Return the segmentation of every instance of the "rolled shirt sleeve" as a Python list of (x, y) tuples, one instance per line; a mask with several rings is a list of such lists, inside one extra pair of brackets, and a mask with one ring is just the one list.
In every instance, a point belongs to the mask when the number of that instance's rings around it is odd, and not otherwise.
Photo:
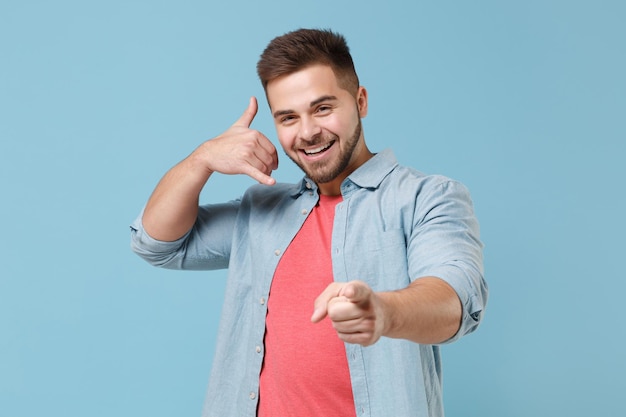
[(169, 269), (198, 270), (206, 270), (223, 269), (228, 267), (234, 226), (238, 213), (239, 201), (235, 200), (230, 202), (222, 204), (204, 205), (199, 207), (198, 216), (194, 225), (185, 235), (174, 241), (161, 241), (150, 236), (143, 227), (143, 210), (130, 227), (131, 231), (131, 249), (138, 255), (152, 265)]
[(408, 244), (409, 271), (413, 277), (434, 276), (444, 280), (455, 290), (462, 304), (463, 314), (460, 329), (447, 343), (451, 342), (475, 330), (480, 322), (488, 298), (488, 288), (484, 279), (482, 245), (479, 236), (479, 225), (474, 213), (472, 202), (467, 188), (459, 182), (439, 177), (432, 187), (427, 187), (418, 196), (415, 213), (413, 233)]

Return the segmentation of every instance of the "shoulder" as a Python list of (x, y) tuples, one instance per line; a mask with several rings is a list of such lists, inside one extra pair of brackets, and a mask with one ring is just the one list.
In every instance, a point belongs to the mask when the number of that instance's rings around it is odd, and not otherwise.
[(465, 185), (458, 181), (447, 176), (438, 174), (428, 175), (409, 167), (398, 165), (385, 179), (380, 185), (379, 196), (381, 203), (393, 205), (396, 209), (416, 219), (422, 219), (440, 215), (457, 214), (461, 216), (465, 216), (473, 212), (473, 204), (469, 191)]
[(284, 201), (298, 195), (299, 186), (295, 184), (281, 183), (277, 183), (271, 186), (260, 184), (256, 184), (249, 187), (244, 194), (242, 198), (242, 204), (255, 205), (268, 205), (266, 204), (274, 205), (281, 201)]
[(397, 165), (389, 174), (385, 180), (381, 185), (384, 188), (390, 188), (395, 189), (401, 193), (416, 196), (430, 193), (443, 194), (450, 192), (467, 191), (465, 185), (459, 181), (444, 175), (438, 174), (426, 174), (414, 168), (401, 165)]

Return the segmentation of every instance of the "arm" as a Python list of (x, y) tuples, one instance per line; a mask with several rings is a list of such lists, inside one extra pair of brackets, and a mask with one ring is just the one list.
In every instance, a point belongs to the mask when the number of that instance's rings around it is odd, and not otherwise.
[(269, 175), (278, 165), (278, 156), (275, 148), (269, 140), (260, 132), (250, 129), (250, 125), (255, 117), (258, 107), (256, 100), (253, 96), (244, 114), (225, 132), (217, 137), (202, 144), (186, 158), (170, 170), (161, 180), (152, 194), (145, 208), (142, 221), (145, 230), (152, 238), (163, 241), (174, 241), (180, 238), (191, 229), (197, 217), (199, 196), (202, 189), (214, 171), (226, 174), (245, 174), (264, 184), (273, 185), (276, 181)]
[(341, 338), (346, 342), (367, 345), (374, 343), (382, 336), (405, 339), (424, 344), (436, 344), (453, 341), (475, 329), (479, 324), (487, 298), (487, 286), (483, 279), (482, 266), (482, 244), (479, 239), (478, 223), (474, 215), (469, 194), (462, 184), (432, 176), (430, 185), (423, 187), (413, 210), (409, 210), (413, 224), (410, 235), (407, 239), (407, 277), (417, 277), (409, 283), (383, 287), (394, 291), (374, 292), (367, 284), (357, 281), (347, 283), (336, 282), (330, 285), (316, 301), (313, 321), (319, 321), (328, 314)]
[(375, 343), (382, 336), (407, 339), (417, 343), (428, 344), (440, 343), (454, 336), (460, 327), (462, 311), (460, 300), (452, 287), (444, 281), (435, 277), (424, 277), (414, 281), (402, 290), (375, 293), (365, 282), (355, 281), (347, 283), (333, 283), (315, 300), (315, 308), (311, 321), (318, 322), (328, 315), (339, 336), (344, 342), (360, 344), (366, 346)]

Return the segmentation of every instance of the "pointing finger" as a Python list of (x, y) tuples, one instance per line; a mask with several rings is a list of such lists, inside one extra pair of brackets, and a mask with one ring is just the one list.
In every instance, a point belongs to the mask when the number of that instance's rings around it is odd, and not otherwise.
[(371, 292), (371, 290), (369, 286), (363, 282), (359, 281), (351, 281), (342, 288), (340, 295), (346, 297), (350, 302), (357, 303), (367, 300)]
[(316, 299), (314, 303), (314, 311), (310, 321), (316, 323), (320, 321), (326, 317), (328, 310), (329, 301), (338, 296), (341, 289), (342, 284), (336, 283), (331, 283)]

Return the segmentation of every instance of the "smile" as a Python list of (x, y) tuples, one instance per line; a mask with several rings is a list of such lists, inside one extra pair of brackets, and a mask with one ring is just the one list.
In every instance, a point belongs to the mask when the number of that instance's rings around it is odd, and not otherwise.
[(333, 141), (326, 144), (313, 149), (305, 150), (306, 149), (301, 150), (307, 155), (314, 155), (323, 152), (331, 147), (334, 143), (334, 141)]

